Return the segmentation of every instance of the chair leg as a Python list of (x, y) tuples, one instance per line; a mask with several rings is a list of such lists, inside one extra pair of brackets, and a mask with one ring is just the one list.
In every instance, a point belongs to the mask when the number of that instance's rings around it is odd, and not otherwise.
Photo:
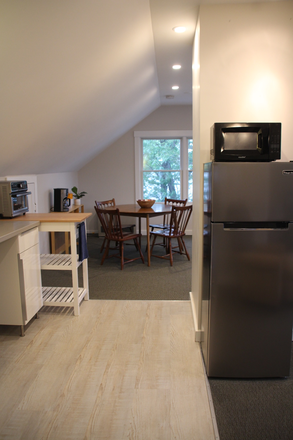
[(171, 239), (167, 239), (164, 237), (166, 251), (167, 255), (170, 251), (170, 245)]
[(110, 240), (108, 240), (107, 243), (106, 248), (101, 261), (101, 265), (103, 264), (105, 260), (108, 255), (110, 243)]
[(136, 247), (136, 250), (140, 252), (140, 248), (139, 248), (137, 239), (133, 239), (135, 247)]
[(168, 239), (167, 242), (168, 242), (168, 246), (170, 255), (170, 265), (173, 266), (173, 259), (172, 246), (171, 239)]
[(103, 250), (105, 245), (106, 239), (107, 238), (104, 238), (100, 251), (101, 254)]
[(153, 235), (153, 240), (150, 250), (150, 257), (152, 255), (153, 247), (154, 247), (157, 236), (155, 235)]
[(121, 270), (123, 270), (124, 264), (124, 249), (123, 242), (120, 242), (120, 252), (121, 266)]
[(180, 240), (184, 248), (185, 252), (186, 255), (189, 261), (190, 261), (190, 257), (186, 247), (185, 241), (184, 241), (183, 237), (180, 237)]
[(137, 238), (135, 238), (134, 241), (136, 248), (139, 252), (140, 254), (140, 256), (142, 260), (142, 261), (144, 265), (144, 258), (142, 253), (141, 250), (140, 246), (139, 246)]
[(183, 248), (185, 247), (182, 247), (182, 243), (181, 242), (180, 237), (177, 238), (178, 246), (180, 254), (182, 254)]

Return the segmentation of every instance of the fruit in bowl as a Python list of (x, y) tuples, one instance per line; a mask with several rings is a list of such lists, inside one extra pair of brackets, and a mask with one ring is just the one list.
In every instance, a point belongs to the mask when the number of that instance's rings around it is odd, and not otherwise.
[(140, 200), (141, 199), (137, 200), (137, 202), (141, 208), (151, 208), (155, 202), (155, 200), (153, 199), (146, 199)]

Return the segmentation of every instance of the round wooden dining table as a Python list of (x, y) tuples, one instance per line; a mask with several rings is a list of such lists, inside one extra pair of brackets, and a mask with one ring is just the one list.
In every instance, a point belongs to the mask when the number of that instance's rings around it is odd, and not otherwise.
[(172, 209), (172, 205), (167, 205), (163, 203), (156, 203), (150, 208), (142, 208), (137, 204), (133, 204), (117, 205), (112, 209), (119, 209), (120, 215), (121, 216), (137, 217), (139, 221), (139, 231), (140, 237), (139, 241), (141, 247), (141, 219), (146, 217), (146, 223), (147, 245), (147, 254), (148, 266), (150, 266), (150, 241), (149, 220), (150, 218), (166, 214), (171, 213)]

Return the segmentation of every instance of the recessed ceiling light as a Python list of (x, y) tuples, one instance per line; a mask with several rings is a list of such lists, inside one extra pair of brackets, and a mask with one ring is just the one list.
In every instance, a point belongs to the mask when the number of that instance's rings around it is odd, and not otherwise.
[(186, 28), (183, 26), (177, 26), (173, 28), (173, 31), (177, 33), (182, 33), (186, 31)]
[(179, 86), (175, 85), (173, 87), (172, 85), (172, 90), (178, 90), (179, 88)]
[(175, 70), (177, 70), (181, 69), (181, 65), (177, 64), (176, 64), (171, 67)]

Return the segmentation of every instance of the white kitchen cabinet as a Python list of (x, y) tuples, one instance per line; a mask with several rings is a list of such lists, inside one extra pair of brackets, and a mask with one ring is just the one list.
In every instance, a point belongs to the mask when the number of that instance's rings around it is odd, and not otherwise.
[(21, 293), (23, 297), (23, 304), (24, 324), (27, 324), (43, 305), (41, 279), (41, 272), (39, 248), (39, 233), (38, 228), (36, 228), (23, 234), (18, 237), (19, 241), (19, 262)]
[(37, 313), (43, 305), (42, 295), (40, 262), (39, 247), (39, 239), (38, 228), (34, 228), (23, 233), (6, 240), (0, 244), (0, 277), (1, 281), (0, 294), (0, 324), (5, 325), (19, 325), (21, 328), (21, 334), (24, 335), (24, 327)]

